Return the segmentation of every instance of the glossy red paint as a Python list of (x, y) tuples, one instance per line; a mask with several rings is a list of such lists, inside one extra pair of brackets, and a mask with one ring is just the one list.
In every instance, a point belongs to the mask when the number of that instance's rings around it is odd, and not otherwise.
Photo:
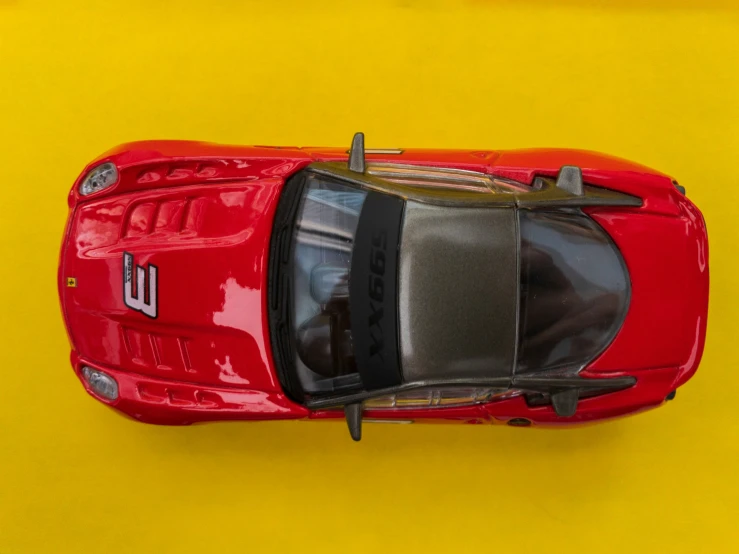
[[(213, 385), (251, 386), (263, 390), (279, 391), (279, 386), (270, 368), (269, 339), (265, 331), (263, 293), (266, 257), (271, 229), (271, 216), (282, 181), (276, 177), (247, 182), (238, 182), (214, 188), (194, 185), (106, 197), (79, 205), (70, 231), (75, 239), (68, 242), (64, 270), (66, 275), (76, 278), (78, 287), (65, 287), (63, 298), (73, 340), (79, 351), (95, 361), (141, 374)], [(159, 295), (159, 316), (154, 320), (128, 309), (122, 301), (123, 251), (132, 254), (136, 264), (158, 266), (158, 288), (168, 293)]]
[(680, 216), (666, 217), (637, 210), (589, 209), (590, 216), (608, 231), (622, 253), (631, 277), (632, 293), (629, 311), (620, 332), (604, 353), (590, 364), (589, 370), (595, 372), (650, 369), (664, 367), (680, 367), (674, 388), (682, 384), (696, 371), (705, 340), (708, 297), (707, 235), (703, 219), (695, 207), (679, 194)]
[[(225, 146), (184, 141), (149, 141), (123, 145), (101, 156), (85, 168), (69, 194), (70, 213), (59, 263), (59, 294), (72, 348), (72, 363), (78, 376), (83, 364), (102, 370), (117, 379), (120, 397), (112, 403), (95, 395), (80, 376), (89, 393), (131, 417), (150, 423), (187, 424), (202, 421), (238, 419), (250, 420), (298, 418), (331, 419), (344, 416), (340, 410), (310, 411), (285, 397), (273, 368), (266, 312), (267, 258), (274, 211), (285, 179), (311, 162), (347, 160), (346, 148), (318, 148)], [(702, 216), (694, 205), (676, 190), (670, 177), (640, 165), (596, 153), (563, 149), (510, 151), (434, 150), (406, 149), (399, 153), (367, 154), (368, 160), (469, 169), (531, 183), (536, 175), (554, 176), (563, 164), (581, 166), (586, 183), (639, 196), (644, 202), (640, 209), (599, 208), (586, 210), (608, 232), (622, 252), (632, 280), (632, 296), (628, 316), (614, 341), (580, 376), (594, 379), (628, 375), (636, 377), (636, 385), (626, 390), (581, 400), (573, 418), (557, 417), (551, 406), (530, 407), (521, 396), (482, 405), (443, 409), (367, 410), (365, 418), (500, 423), (519, 417), (543, 426), (582, 423), (633, 413), (660, 405), (668, 393), (689, 380), (699, 364), (705, 339), (708, 292), (707, 234)], [(158, 317), (153, 319), (127, 308), (122, 299), (123, 252), (131, 253), (137, 266), (157, 265), (160, 290)], [(119, 169), (119, 181), (110, 188), (83, 198), (77, 188), (90, 169), (109, 160)], [(76, 286), (67, 286), (67, 278), (76, 278)]]
[[(249, 417), (267, 412), (279, 417), (302, 417), (306, 410), (286, 399), (273, 372), (265, 310), (266, 264), (273, 214), (285, 177), (307, 164), (311, 158), (299, 152), (287, 155), (279, 149), (228, 147), (168, 141), (159, 143), (136, 143), (115, 149), (88, 166), (70, 191), (70, 219), (60, 261), (59, 290), (71, 343), (84, 362), (116, 376), (122, 393), (115, 407), (144, 421), (188, 422), (217, 418)], [(122, 299), (123, 252), (132, 253), (135, 265), (167, 268), (158, 272), (158, 287), (168, 293), (159, 297), (158, 316), (155, 320), (127, 308)], [(89, 168), (110, 160), (119, 168), (119, 182), (112, 188), (82, 199), (76, 189)], [(216, 410), (209, 401), (194, 407), (178, 402), (156, 402), (151, 400), (162, 387), (172, 396), (187, 388), (192, 394), (231, 395), (228, 402)], [(75, 278), (77, 286), (67, 287), (67, 278)], [(279, 413), (269, 408), (271, 402), (281, 407)]]

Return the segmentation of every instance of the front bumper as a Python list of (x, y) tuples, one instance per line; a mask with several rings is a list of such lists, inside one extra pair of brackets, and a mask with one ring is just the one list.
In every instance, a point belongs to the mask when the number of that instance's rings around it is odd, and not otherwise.
[[(130, 417), (141, 422), (168, 425), (186, 425), (198, 422), (226, 420), (252, 420), (297, 419), (308, 416), (308, 410), (288, 400), (285, 396), (278, 393), (220, 387), (206, 387), (189, 383), (164, 380), (113, 369), (79, 358), (76, 352), (72, 351), (71, 360), (75, 373), (91, 396)], [(87, 366), (105, 373), (115, 379), (118, 385), (118, 397), (114, 402), (98, 395), (92, 390), (82, 374), (82, 366)]]

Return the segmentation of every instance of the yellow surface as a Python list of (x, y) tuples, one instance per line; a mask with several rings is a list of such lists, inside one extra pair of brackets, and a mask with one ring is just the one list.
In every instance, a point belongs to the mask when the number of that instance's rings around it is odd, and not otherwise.
[[(578, 1), (468, 2), (455, 5), (437, 1), (297, 6), (217, 0), (195, 4), (144, 0), (73, 4), (0, 0), (0, 338), (0, 553), (65, 552), (605, 552), (739, 552), (739, 372), (738, 232), (739, 218), (739, 6), (735, 1)], [(596, 149), (630, 158), (676, 175), (705, 214), (710, 234), (712, 285), (707, 349), (699, 372), (670, 405), (637, 417), (569, 432), (468, 426), (366, 426), (363, 443), (351, 443), (344, 423), (219, 424), (186, 428), (152, 427), (125, 420), (85, 395), (68, 365), (68, 347), (57, 304), (55, 273), (68, 187), (88, 160), (119, 142), (148, 138), (188, 138), (232, 143), (346, 145), (355, 130), (364, 130), (369, 147), (419, 146), (492, 148), (562, 146)]]

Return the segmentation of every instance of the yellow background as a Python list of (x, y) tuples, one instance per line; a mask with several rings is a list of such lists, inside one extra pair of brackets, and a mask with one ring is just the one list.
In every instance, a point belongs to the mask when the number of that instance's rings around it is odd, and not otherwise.
[[(730, 0), (460, 2), (398, 0), (393, 3), (272, 4), (218, 0), (198, 3), (136, 0), (89, 3), (0, 1), (0, 553), (63, 552), (540, 552), (739, 551), (739, 356), (737, 291), (739, 216), (739, 4)], [(147, 426), (125, 420), (87, 396), (72, 374), (54, 283), (68, 188), (87, 161), (119, 142), (148, 138), (187, 138), (230, 143), (346, 145), (357, 129), (366, 132), (368, 147), (408, 146), (493, 148), (561, 146), (595, 149), (630, 158), (675, 175), (706, 216), (710, 235), (711, 299), (707, 347), (700, 371), (670, 405), (637, 417), (568, 432), (468, 426), (366, 426), (362, 443), (351, 443), (344, 423), (236, 423), (177, 428)]]

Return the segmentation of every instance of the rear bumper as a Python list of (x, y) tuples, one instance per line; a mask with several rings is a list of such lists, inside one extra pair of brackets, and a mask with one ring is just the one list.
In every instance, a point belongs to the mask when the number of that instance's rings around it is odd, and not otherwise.
[[(130, 417), (141, 422), (168, 425), (186, 425), (198, 422), (226, 420), (262, 420), (295, 419), (306, 417), (309, 413), (305, 408), (293, 403), (283, 395), (271, 392), (220, 387), (208, 387), (183, 382), (163, 380), (109, 368), (105, 366), (80, 359), (76, 352), (72, 351), (71, 360), (75, 373), (91, 396)], [(85, 365), (101, 371), (114, 378), (118, 383), (119, 397), (114, 401), (110, 401), (97, 395), (82, 376), (81, 369)]]
[(677, 388), (686, 382), (695, 374), (701, 361), (706, 339), (710, 281), (709, 274), (709, 250), (707, 230), (704, 218), (699, 210), (690, 200), (681, 196), (680, 209), (687, 222), (686, 229), (689, 236), (690, 251), (697, 262), (690, 267), (690, 271), (685, 277), (687, 290), (690, 294), (690, 298), (685, 300), (687, 312), (685, 320), (686, 326), (685, 340), (691, 347), (687, 358), (680, 366), (673, 388)]
[(604, 208), (589, 210), (590, 216), (609, 233), (623, 255), (631, 281), (631, 300), (626, 319), (614, 340), (587, 368), (594, 373), (626, 371), (635, 376), (643, 371), (669, 367), (679, 368), (673, 388), (682, 385), (694, 374), (699, 364), (705, 341), (709, 286), (708, 245), (705, 223), (699, 210), (686, 198), (673, 189), (672, 197), (678, 216), (667, 216), (643, 210), (623, 210)]

